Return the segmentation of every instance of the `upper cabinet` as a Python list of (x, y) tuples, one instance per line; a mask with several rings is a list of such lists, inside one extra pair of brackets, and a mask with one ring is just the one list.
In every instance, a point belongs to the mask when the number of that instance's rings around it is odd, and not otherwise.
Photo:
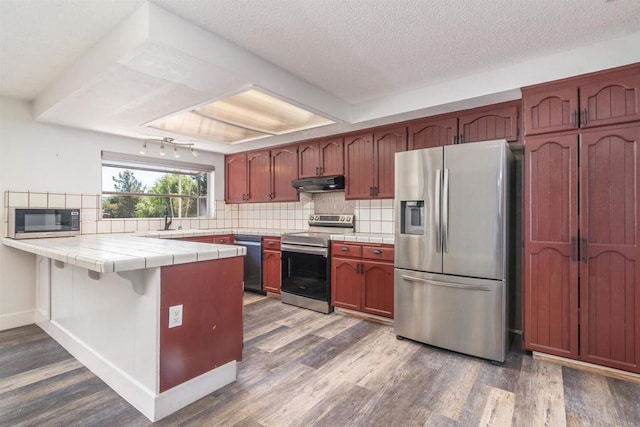
[(248, 187), (248, 196), (247, 201), (258, 202), (266, 202), (270, 200), (271, 193), (270, 188), (270, 177), (271, 173), (270, 150), (262, 150), (261, 151), (249, 152), (247, 155), (247, 169), (248, 175), (247, 179)]
[(409, 150), (437, 147), (454, 144), (457, 137), (457, 117), (451, 117), (427, 119), (416, 124), (411, 125), (408, 129), (408, 142)]
[(343, 142), (343, 138), (335, 138), (326, 140), (304, 143), (298, 145), (299, 157), (299, 178), (307, 178), (321, 176), (331, 176), (344, 174), (344, 165)]
[(299, 195), (296, 189), (292, 185), (291, 181), (298, 178), (298, 152), (296, 146), (287, 146), (271, 150), (271, 201), (295, 201), (299, 200)]
[(428, 118), (410, 125), (408, 129), (408, 144), (410, 150), (435, 147), (470, 142), (475, 142), (498, 139), (505, 139), (510, 142), (516, 142), (519, 138), (519, 101), (478, 108), (445, 115)]
[(234, 154), (225, 156), (225, 202), (230, 203), (284, 201), (296, 201), (300, 199), (296, 190), (291, 185), (292, 180), (297, 179), (298, 167), (298, 157), (296, 147), (289, 146), (271, 150), (263, 150)]
[(380, 130), (374, 133), (366, 133), (355, 135), (345, 138), (345, 199), (394, 198), (394, 172), (395, 152), (407, 151), (407, 127), (402, 127)]
[(518, 105), (512, 104), (512, 105), (501, 107), (497, 106), (489, 107), (483, 107), (468, 111), (458, 117), (458, 143), (476, 142), (499, 139), (505, 139), (509, 142), (513, 142), (517, 141), (519, 136), (518, 115)]
[(586, 76), (568, 79), (557, 82), (522, 88), (524, 111), (525, 135), (531, 135), (549, 133), (580, 128), (588, 128), (640, 120), (640, 63), (630, 66)]
[(225, 156), (225, 201), (229, 203), (234, 203), (246, 201), (248, 195), (247, 192), (247, 153), (238, 153)]

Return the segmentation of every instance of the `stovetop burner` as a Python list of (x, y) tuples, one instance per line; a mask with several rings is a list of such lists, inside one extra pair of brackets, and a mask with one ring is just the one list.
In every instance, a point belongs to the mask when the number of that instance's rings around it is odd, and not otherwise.
[(286, 234), (282, 236), (282, 244), (288, 244), (323, 247), (329, 247), (330, 234), (340, 234), (353, 233), (354, 229), (355, 215), (339, 215), (317, 214), (311, 214), (308, 221), (310, 228), (308, 232)]

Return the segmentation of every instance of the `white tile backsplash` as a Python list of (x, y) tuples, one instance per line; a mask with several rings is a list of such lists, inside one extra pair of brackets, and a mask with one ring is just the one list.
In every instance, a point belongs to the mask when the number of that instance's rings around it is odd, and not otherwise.
[[(292, 229), (299, 230), (308, 228), (308, 216), (317, 212), (314, 200), (310, 195), (302, 194), (300, 202), (272, 203), (228, 204), (221, 200), (216, 201), (215, 218), (187, 219), (174, 219), (172, 228), (192, 229), (239, 228), (256, 228), (265, 230), (278, 229)], [(82, 234), (133, 232), (158, 230), (164, 227), (163, 219), (101, 219), (101, 195), (6, 191), (4, 196), (5, 204), (5, 234), (6, 236), (7, 213), (8, 207), (82, 207)], [(392, 234), (394, 230), (395, 213), (393, 209), (393, 200), (388, 199), (378, 200), (365, 200), (349, 201), (350, 205), (342, 204), (343, 193), (333, 193), (331, 197), (324, 201), (322, 206), (353, 206), (353, 212), (356, 217), (356, 231), (366, 233), (379, 233)]]
[(29, 194), (29, 205), (27, 205), (31, 208), (47, 208), (48, 206), (48, 200), (47, 193), (43, 193), (31, 192)]

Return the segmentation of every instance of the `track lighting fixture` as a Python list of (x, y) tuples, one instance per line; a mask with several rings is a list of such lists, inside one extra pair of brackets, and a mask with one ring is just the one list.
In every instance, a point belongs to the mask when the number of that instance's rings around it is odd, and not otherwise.
[(173, 154), (175, 158), (179, 158), (181, 155), (178, 149), (180, 147), (184, 147), (189, 148), (190, 153), (194, 158), (198, 156), (198, 152), (193, 148), (194, 143), (186, 143), (174, 142), (173, 138), (165, 137), (160, 140), (144, 140), (140, 150), (140, 154), (146, 154), (148, 141), (160, 143), (159, 156), (166, 156), (165, 145), (173, 146)]

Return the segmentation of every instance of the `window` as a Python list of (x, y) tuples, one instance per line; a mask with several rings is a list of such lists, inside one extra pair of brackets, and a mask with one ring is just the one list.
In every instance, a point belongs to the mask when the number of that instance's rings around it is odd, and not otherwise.
[(214, 173), (214, 166), (162, 159), (102, 151), (102, 218), (158, 218), (166, 215), (177, 218), (199, 217), (212, 216), (214, 199), (212, 194)]

